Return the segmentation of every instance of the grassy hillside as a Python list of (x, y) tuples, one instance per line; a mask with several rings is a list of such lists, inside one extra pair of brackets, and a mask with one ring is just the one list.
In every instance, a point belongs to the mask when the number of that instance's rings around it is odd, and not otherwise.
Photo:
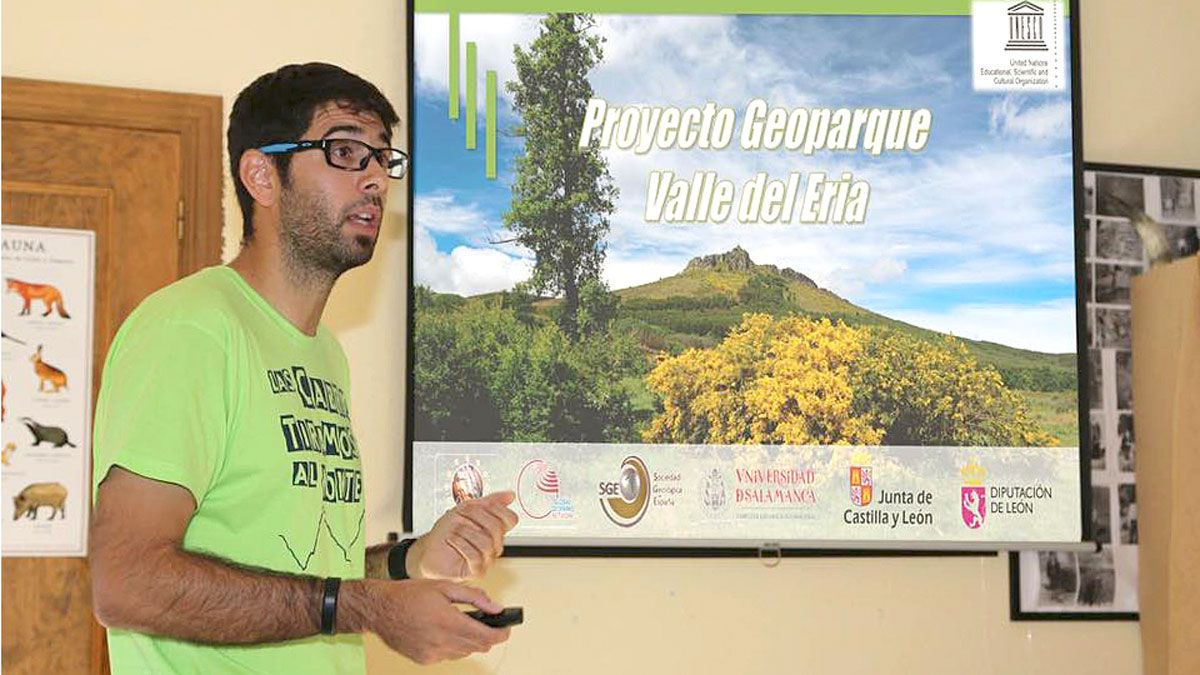
[[(615, 291), (620, 300), (616, 326), (635, 336), (647, 352), (677, 353), (688, 348), (714, 347), (747, 312), (761, 312), (776, 315), (794, 314), (842, 321), (853, 326), (882, 326), (922, 340), (940, 342), (944, 334), (889, 318), (858, 306), (819, 286), (793, 270), (752, 263), (745, 251), (736, 248), (731, 252), (694, 259), (681, 273), (654, 282)], [(1042, 353), (989, 342), (961, 339), (978, 362), (995, 367), (1011, 389), (1038, 392), (1070, 392), (1077, 389), (1075, 355)], [(547, 320), (560, 304), (560, 300), (543, 298), (532, 301), (532, 310), (540, 321)], [(492, 293), (472, 300), (500, 302), (502, 294)]]
[[(620, 317), (626, 327), (638, 333), (654, 349), (674, 352), (691, 347), (708, 347), (720, 340), (730, 327), (739, 323), (744, 312), (759, 311), (774, 314), (796, 314), (814, 317), (825, 317), (858, 326), (882, 326), (928, 341), (940, 341), (941, 333), (895, 320), (857, 306), (829, 291), (787, 278), (773, 271), (728, 271), (689, 269), (681, 273), (655, 282), (617, 291), (621, 299)], [(982, 363), (996, 367), (1013, 388), (1046, 391), (1075, 390), (1075, 354), (1046, 354), (993, 343), (963, 339), (971, 353)], [(755, 275), (776, 277), (783, 293), (757, 298), (744, 292)]]

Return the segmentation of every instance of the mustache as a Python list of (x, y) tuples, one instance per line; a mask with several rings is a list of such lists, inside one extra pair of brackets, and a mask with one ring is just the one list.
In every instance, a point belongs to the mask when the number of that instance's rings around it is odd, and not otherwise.
[(383, 199), (378, 196), (370, 196), (356, 202), (343, 210), (346, 215), (356, 210), (365, 206), (373, 206), (377, 208), (382, 212), (383, 210)]

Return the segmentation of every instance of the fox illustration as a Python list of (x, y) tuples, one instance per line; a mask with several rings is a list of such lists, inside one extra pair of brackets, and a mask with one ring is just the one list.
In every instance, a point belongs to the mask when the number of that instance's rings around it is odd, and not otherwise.
[(39, 379), (39, 392), (44, 391), (45, 384), (49, 382), (52, 387), (51, 392), (58, 392), (59, 390), (67, 387), (67, 376), (63, 371), (49, 364), (45, 363), (42, 359), (42, 345), (38, 345), (36, 352), (30, 359), (33, 363), (36, 374)]
[(56, 309), (60, 317), (69, 319), (70, 316), (65, 309), (61, 292), (54, 285), (29, 283), (12, 278), (6, 278), (7, 290), (19, 294), (24, 302), (20, 315), (24, 316), (30, 314), (32, 301), (37, 299), (43, 302), (46, 311), (41, 316), (47, 316)]

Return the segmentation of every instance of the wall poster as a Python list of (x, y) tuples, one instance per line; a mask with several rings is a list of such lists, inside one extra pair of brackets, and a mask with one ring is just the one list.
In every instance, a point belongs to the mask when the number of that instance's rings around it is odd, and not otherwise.
[(95, 235), (91, 231), (7, 225), (2, 225), (4, 290), (3, 305), (2, 491), (5, 508), (11, 504), (13, 511), (3, 517), (3, 556), (85, 556), (90, 487), (93, 320), (95, 261)]

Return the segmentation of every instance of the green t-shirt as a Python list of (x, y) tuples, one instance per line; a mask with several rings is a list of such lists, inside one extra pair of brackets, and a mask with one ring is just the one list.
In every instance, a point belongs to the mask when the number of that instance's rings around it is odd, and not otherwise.
[[(192, 493), (198, 506), (184, 536), (183, 549), (207, 553), (241, 564), (297, 575), (364, 577), (364, 513), (360, 455), (350, 427), (347, 362), (338, 342), (323, 325), (311, 338), (292, 325), (230, 268), (221, 266), (200, 271), (151, 295), (131, 314), (115, 336), (104, 369), (94, 428), (94, 489), (114, 464), (149, 478), (181, 485)], [(318, 636), (278, 643), (248, 646), (210, 646), (113, 628), (108, 637), (113, 675), (132, 673), (365, 673), (361, 635)]]

